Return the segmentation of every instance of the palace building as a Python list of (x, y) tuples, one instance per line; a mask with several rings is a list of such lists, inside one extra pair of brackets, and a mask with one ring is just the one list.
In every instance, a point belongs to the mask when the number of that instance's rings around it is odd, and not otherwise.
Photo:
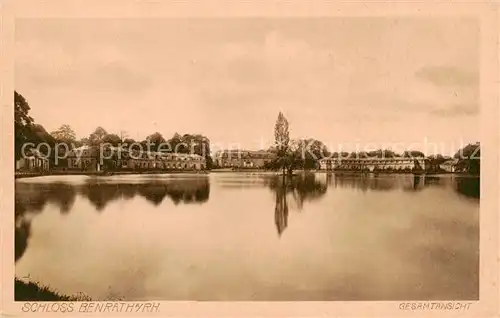
[(119, 170), (206, 170), (206, 159), (200, 155), (194, 154), (173, 153), (137, 151), (115, 147), (107, 147), (102, 150), (102, 155), (100, 148), (96, 146), (94, 147), (85, 146), (71, 150), (68, 159), (68, 169), (76, 169), (86, 171)]
[(254, 151), (250, 150), (232, 149), (234, 150), (226, 150), (220, 151), (215, 154), (215, 160), (218, 166), (222, 168), (263, 168), (267, 164), (271, 162), (275, 159), (275, 154), (271, 152), (263, 150)]
[(426, 170), (426, 165), (425, 158), (394, 157), (392, 158), (324, 158), (319, 160), (320, 169), (325, 170), (364, 170), (368, 171), (385, 170), (400, 171), (417, 170)]

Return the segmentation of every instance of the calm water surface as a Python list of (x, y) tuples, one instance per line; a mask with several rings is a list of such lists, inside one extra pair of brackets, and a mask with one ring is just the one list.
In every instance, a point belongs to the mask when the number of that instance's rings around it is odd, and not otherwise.
[(134, 300), (357, 300), (478, 299), (479, 229), (479, 179), (447, 175), (442, 176), (305, 174), (284, 180), (276, 175), (259, 173), (213, 173), (209, 175), (148, 175), (104, 177), (54, 176), (16, 180), (16, 276), (40, 282), (66, 294), (84, 293), (96, 300), (117, 299)]

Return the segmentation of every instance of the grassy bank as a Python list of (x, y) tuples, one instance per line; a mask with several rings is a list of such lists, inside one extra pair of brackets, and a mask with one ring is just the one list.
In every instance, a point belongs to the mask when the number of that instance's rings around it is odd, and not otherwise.
[(83, 294), (74, 295), (70, 296), (61, 294), (56, 291), (52, 290), (47, 286), (42, 285), (36, 282), (25, 282), (15, 277), (14, 296), (15, 301), (87, 301), (91, 300), (89, 297)]

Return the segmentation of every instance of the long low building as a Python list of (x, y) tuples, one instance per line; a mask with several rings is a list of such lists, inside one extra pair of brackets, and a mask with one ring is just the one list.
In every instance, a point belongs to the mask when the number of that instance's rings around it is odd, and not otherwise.
[(271, 152), (263, 150), (249, 150), (234, 149), (228, 150), (218, 151), (215, 155), (215, 160), (218, 166), (222, 168), (262, 168), (275, 159), (275, 154)]
[(49, 162), (48, 158), (41, 153), (35, 149), (31, 149), (27, 154), (19, 159), (15, 161), (16, 167), (16, 171), (35, 172), (43, 172), (49, 170)]
[(365, 170), (369, 171), (382, 170), (416, 170), (414, 169), (422, 170), (426, 170), (426, 162), (425, 158), (394, 157), (392, 158), (324, 158), (319, 160), (320, 169), (325, 170)]
[(75, 169), (89, 171), (114, 170), (202, 170), (206, 169), (206, 159), (200, 155), (194, 154), (173, 153), (137, 151), (112, 147), (107, 147), (101, 151), (99, 147), (94, 147), (84, 146), (70, 151), (68, 158), (68, 169)]

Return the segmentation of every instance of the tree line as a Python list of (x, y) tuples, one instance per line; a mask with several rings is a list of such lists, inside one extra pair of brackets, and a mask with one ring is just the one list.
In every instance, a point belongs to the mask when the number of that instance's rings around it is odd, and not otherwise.
[[(148, 149), (152, 151), (166, 150), (175, 151), (179, 153), (194, 153), (205, 157), (207, 161), (207, 168), (212, 167), (212, 159), (210, 155), (210, 141), (207, 137), (200, 134), (182, 134), (176, 133), (168, 140), (163, 137), (161, 133), (155, 132), (145, 138), (145, 139), (137, 141), (127, 136), (126, 132), (122, 131), (118, 134), (109, 132), (101, 126), (97, 127), (89, 136), (77, 139), (76, 134), (70, 125), (64, 124), (54, 131), (49, 133), (42, 125), (36, 123), (29, 113), (31, 108), (27, 100), (15, 90), (14, 95), (14, 111), (15, 159), (18, 160), (22, 155), (22, 148), (24, 144), (31, 143), (36, 147), (41, 144), (45, 144), (49, 147), (40, 147), (39, 149), (43, 154), (49, 158), (51, 164), (54, 164), (56, 144), (63, 143), (67, 145), (69, 150), (86, 145), (89, 146), (99, 146), (103, 144), (109, 144), (113, 146), (117, 146), (126, 144), (129, 146), (134, 145), (140, 145), (142, 150)], [(61, 147), (57, 151), (64, 151), (65, 149)], [(64, 154), (58, 154), (62, 158)], [(160, 147), (163, 143), (164, 147)]]
[[(160, 150), (160, 145), (168, 144), (168, 150), (183, 153), (193, 153), (206, 157), (207, 169), (213, 166), (210, 148), (210, 139), (200, 134), (182, 134), (176, 133), (170, 138), (166, 140), (160, 132), (154, 132), (142, 140), (137, 141), (127, 136), (126, 132), (111, 133), (99, 125), (89, 136), (77, 140), (76, 134), (70, 125), (64, 124), (54, 131), (49, 133), (41, 124), (37, 124), (29, 113), (31, 109), (29, 103), (22, 95), (14, 91), (14, 112), (15, 160), (21, 157), (23, 144), (30, 142), (36, 146), (40, 144), (46, 144), (51, 148), (41, 147), (40, 152), (49, 157), (50, 163), (54, 164), (55, 153), (52, 151), (57, 143), (64, 143), (70, 147), (79, 147), (84, 145), (97, 146), (107, 143), (116, 146), (123, 144), (140, 144), (143, 150), (149, 145), (151, 151), (165, 150), (165, 146)], [(438, 170), (439, 165), (452, 158), (438, 154), (426, 157), (421, 151), (409, 150), (399, 154), (389, 149), (382, 149), (366, 152), (331, 152), (323, 142), (312, 138), (300, 139), (290, 139), (289, 124), (282, 112), (279, 112), (274, 129), (275, 145), (267, 150), (276, 154), (276, 159), (266, 164), (266, 168), (290, 173), (294, 170), (303, 169), (317, 169), (319, 159), (326, 157), (337, 158), (357, 158), (382, 157), (386, 158), (401, 157), (426, 158), (434, 169)], [(457, 166), (459, 170), (478, 174), (480, 170), (480, 143), (474, 143), (466, 146), (458, 151), (453, 157), (458, 160)]]
[(290, 139), (289, 124), (282, 112), (279, 112), (274, 129), (275, 141), (275, 145), (268, 150), (276, 153), (276, 159), (266, 165), (268, 169), (281, 170), (285, 173), (291, 174), (293, 170), (308, 169), (315, 169), (319, 166), (318, 161), (322, 158), (339, 158), (343, 159), (350, 158), (421, 158), (426, 159), (429, 165), (429, 170), (435, 172), (442, 171), (440, 165), (453, 158), (457, 159), (456, 170), (475, 174), (479, 174), (480, 168), (480, 143), (469, 144), (457, 151), (453, 157), (445, 156), (439, 154), (435, 154), (427, 156), (422, 152), (417, 150), (407, 150), (402, 153), (397, 153), (389, 149), (380, 149), (372, 151), (348, 152), (331, 152), (322, 141), (311, 139)]

